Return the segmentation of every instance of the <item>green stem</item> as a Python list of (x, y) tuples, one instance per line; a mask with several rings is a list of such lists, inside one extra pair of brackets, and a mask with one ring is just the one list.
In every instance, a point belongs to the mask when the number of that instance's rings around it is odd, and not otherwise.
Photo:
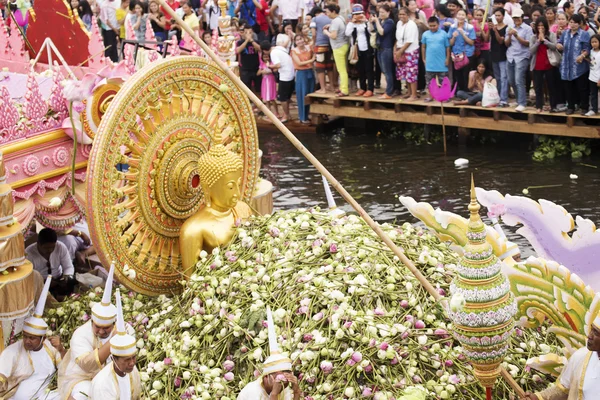
[(73, 117), (73, 102), (70, 102), (69, 107), (69, 116), (72, 128), (73, 134), (73, 141), (74, 143), (72, 159), (71, 184), (71, 192), (74, 197), (75, 193), (75, 168), (77, 152), (77, 132)]

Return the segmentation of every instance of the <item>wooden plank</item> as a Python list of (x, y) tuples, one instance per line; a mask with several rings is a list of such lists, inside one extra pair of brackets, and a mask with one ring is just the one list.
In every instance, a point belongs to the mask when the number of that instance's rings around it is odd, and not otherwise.
[[(466, 116), (462, 118), (458, 115), (445, 113), (445, 122), (447, 126), (460, 126), (465, 128), (546, 135), (591, 138), (600, 138), (600, 128), (589, 126), (571, 125), (556, 123), (535, 123), (530, 125), (526, 120), (521, 121), (510, 119), (504, 120), (499, 123), (490, 123), (492, 118)], [(425, 112), (413, 112), (397, 111), (401, 104), (393, 110), (389, 109), (372, 109), (367, 113), (360, 107), (345, 107), (335, 108), (330, 104), (323, 103), (311, 106), (311, 113), (315, 113), (345, 117), (404, 122), (422, 124), (427, 123), (441, 126), (441, 115), (437, 114), (427, 116)]]
[(337, 108), (341, 107), (341, 100), (336, 98), (336, 99), (333, 100), (333, 105), (336, 109)]
[(363, 103), (363, 107), (364, 111), (370, 111), (372, 107), (372, 103), (368, 101), (366, 101)]
[(528, 121), (527, 119), (528, 124), (534, 124), (536, 121), (536, 115), (532, 114), (528, 114)]
[(434, 111), (433, 113), (433, 107), (431, 106), (427, 106), (426, 109), (426, 114), (429, 116), (433, 115)]
[(498, 110), (494, 110), (493, 113), (493, 117), (494, 121), (499, 121), (501, 116), (500, 117), (500, 112)]
[(401, 113), (402, 111), (402, 105), (400, 103), (396, 103), (394, 106), (394, 112), (397, 113)]

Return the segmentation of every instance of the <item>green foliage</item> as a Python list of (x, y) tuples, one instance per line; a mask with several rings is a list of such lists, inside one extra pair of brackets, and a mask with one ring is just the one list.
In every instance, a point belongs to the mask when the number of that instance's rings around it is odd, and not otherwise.
[(539, 140), (539, 144), (532, 157), (534, 161), (552, 160), (552, 159), (570, 154), (573, 159), (579, 159), (584, 156), (589, 156), (591, 153), (590, 140), (588, 139), (552, 138), (554, 137), (541, 136)]
[(441, 127), (435, 126), (437, 127), (431, 126), (428, 137), (425, 133), (425, 125), (419, 125), (415, 124), (407, 125), (391, 124), (385, 127), (381, 132), (382, 135), (390, 138), (402, 138), (407, 142), (411, 144), (418, 145), (440, 143), (442, 140), (442, 134)]

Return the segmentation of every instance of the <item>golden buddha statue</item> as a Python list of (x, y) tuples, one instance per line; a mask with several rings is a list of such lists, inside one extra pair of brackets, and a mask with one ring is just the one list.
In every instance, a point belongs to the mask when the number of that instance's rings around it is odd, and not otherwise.
[(186, 220), (180, 229), (179, 243), (184, 275), (189, 277), (193, 272), (201, 251), (211, 252), (214, 248), (228, 243), (233, 237), (236, 223), (251, 216), (253, 212), (248, 205), (240, 200), (240, 188), (243, 165), (242, 160), (239, 156), (225, 148), (221, 141), (221, 135), (217, 134), (209, 151), (201, 156), (198, 162), (198, 172), (204, 193), (205, 205), (195, 214)]

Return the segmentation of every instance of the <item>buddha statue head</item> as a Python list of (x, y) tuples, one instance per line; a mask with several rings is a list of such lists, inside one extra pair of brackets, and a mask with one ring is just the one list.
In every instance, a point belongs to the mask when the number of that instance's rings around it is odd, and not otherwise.
[(242, 159), (235, 153), (225, 148), (222, 142), (221, 134), (219, 131), (213, 139), (213, 143), (208, 152), (202, 155), (198, 161), (198, 172), (204, 193), (205, 201), (207, 207), (211, 207), (218, 211), (225, 211), (235, 207), (240, 197), (240, 189), (243, 165)]

